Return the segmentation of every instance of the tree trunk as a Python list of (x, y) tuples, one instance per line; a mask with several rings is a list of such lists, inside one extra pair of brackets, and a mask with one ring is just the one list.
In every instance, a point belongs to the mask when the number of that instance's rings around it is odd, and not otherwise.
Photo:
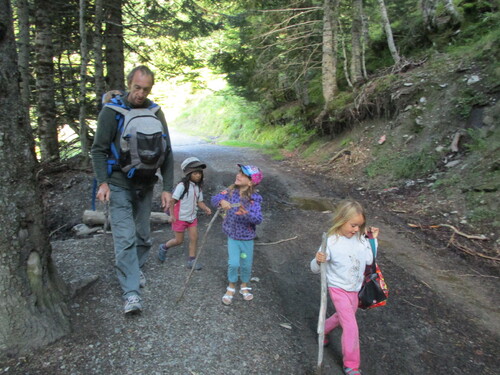
[(338, 30), (341, 41), (342, 52), (343, 66), (344, 73), (348, 86), (352, 88), (354, 86), (353, 85), (350, 78), (348, 66), (348, 61), (347, 52), (345, 44), (345, 40), (341, 22), (339, 19), (338, 26)]
[(353, 0), (352, 9), (352, 18), (351, 33), (352, 39), (351, 43), (352, 53), (350, 69), (351, 73), (351, 81), (354, 86), (358, 85), (363, 82), (362, 65), (361, 59), (362, 53), (361, 49), (362, 27), (362, 17), (363, 13), (362, 0)]
[[(102, 225), (106, 223), (108, 220), (105, 213), (101, 211), (85, 210), (82, 216), (82, 220), (83, 224), (90, 226)], [(166, 224), (171, 222), (170, 216), (163, 212), (151, 212), (150, 217), (150, 222), (154, 224)]]
[(303, 108), (307, 107), (310, 103), (309, 90), (308, 86), (309, 86), (307, 71), (300, 80), (299, 78), (293, 85), (293, 88), (294, 92), (300, 103), (302, 108)]
[(51, 259), (51, 248), (43, 217), (43, 205), (35, 176), (36, 161), (31, 128), (22, 108), (19, 84), (19, 77), (10, 1), (0, 0), (0, 86), (2, 90), (0, 97), (0, 131), (2, 143), (0, 150), (0, 168), (4, 171), (0, 175), (0, 196), (4, 198), (0, 200), (0, 256), (2, 260), (0, 267), (0, 291), (2, 298), (0, 305), (0, 358), (25, 353), (54, 341), (69, 332), (68, 310), (64, 298), (64, 286), (58, 277)]
[(386, 36), (389, 49), (395, 63), (398, 64), (400, 60), (400, 57), (395, 44), (390, 23), (388, 16), (387, 11), (384, 0), (377, 0), (379, 4), (380, 9), (384, 28)]
[(38, 133), (40, 141), (40, 149), (42, 161), (59, 160), (59, 150), (57, 129), (56, 116), (54, 78), (53, 51), (52, 26), (50, 21), (53, 14), (51, 10), (51, 2), (47, 2), (42, 0), (35, 0), (36, 14), (35, 18), (36, 30), (35, 44), (36, 58), (36, 82), (38, 114)]
[(436, 30), (436, 12), (437, 0), (421, 0), (421, 7), (423, 19), (424, 26), (427, 31), (431, 32)]
[(30, 97), (30, 75), (29, 71), (30, 51), (30, 36), (29, 32), (30, 28), (29, 23), (29, 5), (28, 0), (18, 0), (17, 3), (18, 31), (19, 30), (17, 42), (19, 53), (18, 64), (21, 77), (21, 94), (23, 106), (29, 115)]
[(79, 116), (80, 132), (79, 136), (81, 147), (81, 151), (83, 158), (83, 167), (87, 167), (89, 164), (89, 158), (88, 135), (86, 120), (86, 89), (88, 56), (87, 33), (85, 22), (86, 6), (86, 0), (80, 0), (80, 17), (79, 17), (81, 41), (80, 48), (81, 54), (80, 77), (80, 94), (79, 103), (80, 109)]
[(94, 70), (96, 101), (96, 111), (99, 111), (101, 107), (102, 96), (105, 91), (104, 81), (103, 56), (102, 50), (103, 46), (103, 35), (102, 31), (103, 15), (103, 0), (95, 0), (95, 8), (94, 31)]
[(122, 0), (112, 0), (105, 3), (105, 10), (106, 30), (105, 34), (106, 56), (106, 66), (107, 70), (106, 81), (107, 85), (105, 91), (114, 90), (125, 90), (124, 61), (123, 35), (122, 16)]
[(322, 60), (322, 79), (323, 95), (326, 106), (332, 102), (338, 90), (336, 79), (337, 61), (336, 57), (337, 47), (337, 35), (336, 31), (337, 19), (336, 11), (338, 3), (338, 0), (324, 0), (323, 39), (322, 47), (323, 51)]
[(363, 76), (365, 81), (369, 80), (368, 79), (368, 76), (366, 68), (366, 47), (369, 41), (369, 37), (368, 24), (367, 18), (363, 9), (362, 22), (362, 30), (363, 30), (362, 34), (363, 36), (361, 45), (362, 47), (362, 55), (361, 59)]
[(322, 57), (322, 83), (324, 103), (324, 108), (315, 120), (315, 124), (319, 125), (327, 114), (330, 108), (338, 89), (336, 78), (337, 66), (337, 29), (338, 17), (337, 13), (338, 3), (339, 0), (324, 0), (323, 8), (324, 12), (323, 21), (323, 35), (322, 48), (323, 52)]
[(460, 15), (455, 6), (453, 2), (453, 0), (443, 0), (445, 9), (450, 16), (451, 18), (451, 23), (454, 24), (459, 24), (460, 22)]

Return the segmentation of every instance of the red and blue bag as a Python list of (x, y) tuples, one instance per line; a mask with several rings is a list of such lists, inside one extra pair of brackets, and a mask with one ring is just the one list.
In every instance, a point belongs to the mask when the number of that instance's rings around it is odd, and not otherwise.
[(361, 288), (358, 294), (359, 300), (358, 307), (364, 310), (386, 305), (387, 300), (389, 293), (388, 287), (385, 282), (384, 277), (376, 261), (377, 250), (375, 240), (370, 231), (367, 235), (373, 254), (373, 261), (371, 265), (367, 266), (364, 275), (364, 280)]

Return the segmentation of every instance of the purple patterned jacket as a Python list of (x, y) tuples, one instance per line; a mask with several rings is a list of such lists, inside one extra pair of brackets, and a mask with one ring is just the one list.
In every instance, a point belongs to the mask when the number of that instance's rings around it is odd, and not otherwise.
[(262, 217), (261, 206), (262, 198), (260, 194), (256, 193), (252, 194), (250, 201), (241, 201), (239, 191), (239, 189), (234, 189), (230, 195), (228, 188), (212, 198), (211, 201), (212, 205), (217, 208), (221, 200), (225, 200), (232, 204), (241, 203), (241, 207), (234, 207), (227, 211), (227, 214), (223, 222), (223, 230), (226, 235), (235, 240), (250, 240), (254, 239), (256, 235), (255, 231), (256, 225), (262, 223)]

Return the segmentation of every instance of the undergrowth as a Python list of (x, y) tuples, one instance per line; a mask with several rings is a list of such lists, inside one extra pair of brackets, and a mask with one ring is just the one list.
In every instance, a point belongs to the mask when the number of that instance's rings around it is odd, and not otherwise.
[(292, 120), (288, 122), (272, 125), (265, 125), (258, 104), (249, 102), (236, 95), (230, 90), (225, 90), (213, 95), (206, 96), (188, 106), (174, 122), (173, 126), (194, 135), (202, 134), (211, 137), (222, 137), (225, 143), (240, 146), (255, 146), (259, 145), (264, 148), (278, 150), (278, 149), (295, 150), (314, 136), (314, 131), (304, 129), (303, 125)]
[(415, 179), (420, 178), (434, 171), (440, 156), (435, 153), (429, 152), (429, 150), (422, 150), (415, 153), (403, 155), (398, 153), (382, 153), (369, 164), (366, 167), (365, 171), (368, 177), (373, 178), (382, 177), (388, 182), (392, 182), (403, 179)]

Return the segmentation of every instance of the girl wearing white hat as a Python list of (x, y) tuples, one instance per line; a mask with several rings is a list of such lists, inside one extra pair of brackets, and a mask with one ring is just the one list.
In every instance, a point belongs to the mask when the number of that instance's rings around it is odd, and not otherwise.
[[(184, 240), (184, 233), (187, 229), (189, 237), (189, 256), (187, 262), (187, 268), (192, 269), (196, 255), (197, 241), (198, 237), (197, 226), (197, 212), (198, 208), (202, 209), (207, 215), (211, 215), (212, 211), (203, 201), (203, 194), (202, 190), (203, 180), (203, 170), (207, 166), (195, 157), (189, 157), (182, 162), (181, 167), (184, 177), (177, 185), (173, 193), (170, 208), (170, 213), (172, 220), (172, 228), (175, 234), (174, 238), (159, 246), (158, 257), (159, 261), (163, 263), (166, 259), (167, 251), (171, 248), (182, 244)], [(203, 267), (196, 262), (195, 268), (199, 270)]]

